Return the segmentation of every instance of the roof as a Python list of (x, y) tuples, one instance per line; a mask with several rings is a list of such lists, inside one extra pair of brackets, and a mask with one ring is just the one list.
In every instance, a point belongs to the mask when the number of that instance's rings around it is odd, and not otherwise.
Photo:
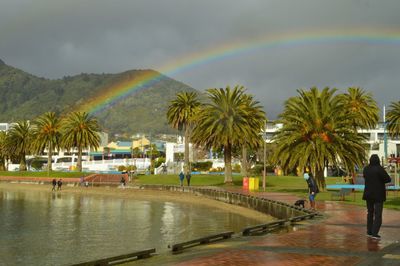
[(132, 142), (126, 141), (117, 141), (117, 145), (123, 147), (130, 147), (132, 146)]

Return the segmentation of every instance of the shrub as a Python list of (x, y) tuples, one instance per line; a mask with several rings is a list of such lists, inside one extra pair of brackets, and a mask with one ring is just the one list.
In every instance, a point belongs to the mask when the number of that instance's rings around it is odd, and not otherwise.
[(235, 164), (232, 169), (234, 171), (232, 172), (240, 173), (241, 171), (241, 165), (239, 164)]
[(156, 168), (157, 168), (163, 163), (165, 163), (165, 158), (163, 157), (159, 157), (156, 161), (155, 159), (154, 166)]
[(126, 166), (122, 165), (118, 166), (117, 170), (121, 172), (124, 171), (126, 171)]
[(35, 169), (36, 170), (40, 170), (42, 169), (44, 164), (46, 163), (48, 163), (43, 160), (39, 158), (34, 158), (31, 163), (31, 167)]
[(192, 163), (192, 170), (197, 171), (208, 171), (212, 166), (212, 162), (207, 161), (205, 162), (196, 162)]
[[(264, 165), (262, 164), (257, 164), (250, 170), (252, 171), (250, 171), (252, 175), (262, 175), (262, 172), (264, 168)], [(266, 165), (266, 169), (267, 173), (273, 173), (274, 171), (274, 167), (271, 165)]]

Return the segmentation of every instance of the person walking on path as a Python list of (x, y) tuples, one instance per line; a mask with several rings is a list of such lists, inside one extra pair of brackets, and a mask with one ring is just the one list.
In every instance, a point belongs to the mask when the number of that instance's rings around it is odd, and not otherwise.
[(52, 191), (55, 191), (56, 189), (57, 182), (55, 178), (52, 180)]
[(62, 184), (62, 179), (60, 178), (57, 183), (58, 187), (57, 186), (57, 190), (61, 190)]
[(305, 172), (304, 174), (304, 178), (306, 181), (308, 186), (309, 192), (309, 198), (311, 209), (313, 210), (317, 209), (315, 207), (315, 198), (317, 194), (318, 192), (319, 194), (319, 189), (311, 173)]
[(379, 232), (382, 222), (382, 218), (383, 204), (386, 199), (386, 192), (385, 183), (391, 182), (391, 178), (385, 170), (380, 164), (380, 160), (377, 154), (372, 154), (369, 161), (369, 165), (364, 168), (363, 172), (363, 176), (365, 180), (365, 187), (363, 195), (363, 200), (365, 200), (367, 205), (367, 236), (371, 237), (375, 239), (380, 239)]
[(187, 184), (189, 187), (190, 185), (191, 175), (189, 172), (186, 176)]
[(180, 185), (181, 186), (183, 186), (184, 175), (182, 171), (181, 171), (179, 175)]
[(121, 182), (120, 180), (121, 184), (121, 185), (124, 189), (125, 188), (126, 182), (125, 178), (124, 177), (123, 175), (121, 178)]

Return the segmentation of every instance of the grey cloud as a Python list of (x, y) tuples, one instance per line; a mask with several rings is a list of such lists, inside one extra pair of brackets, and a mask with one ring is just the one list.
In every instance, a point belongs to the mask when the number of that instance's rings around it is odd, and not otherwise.
[[(339, 35), (349, 29), (362, 28), (369, 30), (398, 30), (400, 23), (398, 13), (400, 2), (393, 0), (372, 1), (364, 0), (305, 0), (301, 1), (283, 0), (249, 0), (245, 1), (217, 0), (190, 1), (184, 0), (116, 0), (112, 1), (102, 0), (34, 0), (0, 0), (0, 58), (7, 63), (37, 75), (53, 78), (85, 72), (116, 72), (137, 68), (150, 68), (159, 69), (172, 63), (177, 59), (227, 43), (248, 40), (262, 36), (271, 36), (284, 33), (299, 34), (306, 31), (336, 30)], [(260, 49), (215, 61), (174, 73), (172, 77), (182, 81), (198, 89), (239, 84), (246, 86), (264, 106), (271, 119), (281, 111), (285, 98), (296, 95), (297, 88), (308, 88), (312, 86), (345, 88), (349, 86), (360, 86), (372, 92), (381, 105), (400, 99), (398, 91), (400, 63), (399, 44), (379, 45), (364, 43), (349, 44), (299, 45)]]

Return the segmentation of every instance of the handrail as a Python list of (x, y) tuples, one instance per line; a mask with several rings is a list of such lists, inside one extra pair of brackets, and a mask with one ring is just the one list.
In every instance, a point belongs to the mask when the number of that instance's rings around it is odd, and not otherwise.
[(74, 266), (100, 266), (114, 264), (112, 265), (124, 263), (137, 259), (140, 259), (147, 258), (151, 256), (151, 254), (156, 252), (155, 248), (151, 248), (153, 249), (149, 249), (135, 252), (106, 258), (84, 262), (76, 264), (71, 265)]

